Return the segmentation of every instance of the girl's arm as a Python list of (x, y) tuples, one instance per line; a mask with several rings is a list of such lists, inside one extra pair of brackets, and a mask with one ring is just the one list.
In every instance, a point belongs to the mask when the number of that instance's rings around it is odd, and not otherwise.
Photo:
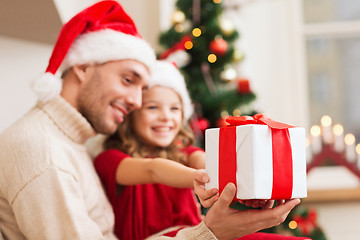
[(121, 161), (117, 168), (116, 173), (116, 182), (121, 185), (131, 185), (153, 183), (159, 183), (173, 187), (184, 188), (192, 188), (193, 186), (194, 174), (196, 170), (179, 163), (175, 162), (171, 160), (159, 158), (137, 158), (127, 157)]
[(192, 168), (199, 169), (205, 169), (205, 152), (201, 151), (196, 151), (191, 154), (190, 155), (188, 161), (188, 166)]

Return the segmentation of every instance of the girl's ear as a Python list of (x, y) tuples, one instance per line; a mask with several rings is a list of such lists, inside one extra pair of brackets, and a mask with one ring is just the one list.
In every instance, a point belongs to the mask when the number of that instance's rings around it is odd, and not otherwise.
[(73, 70), (78, 79), (82, 82), (85, 81), (86, 77), (86, 70), (89, 66), (88, 64), (84, 64), (82, 65), (75, 65), (73, 66)]

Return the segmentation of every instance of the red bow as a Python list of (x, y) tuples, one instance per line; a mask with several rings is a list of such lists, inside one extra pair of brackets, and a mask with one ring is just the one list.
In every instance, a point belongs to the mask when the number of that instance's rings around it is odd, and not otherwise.
[(277, 122), (262, 114), (257, 114), (252, 117), (253, 116), (231, 116), (226, 118), (226, 122), (230, 124), (229, 126), (235, 126), (251, 124), (257, 124), (268, 125), (270, 128), (275, 129), (283, 129), (295, 127), (284, 123), (278, 122)]

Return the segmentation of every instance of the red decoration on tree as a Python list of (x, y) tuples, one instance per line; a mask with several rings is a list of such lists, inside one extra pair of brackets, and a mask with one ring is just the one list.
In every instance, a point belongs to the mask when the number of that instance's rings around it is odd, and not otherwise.
[(248, 79), (242, 78), (244, 79), (239, 79), (237, 83), (238, 85), (238, 92), (242, 94), (246, 94), (251, 92), (250, 89), (250, 84)]
[(219, 56), (220, 56), (224, 55), (227, 51), (228, 47), (228, 43), (223, 39), (221, 38), (215, 38), (214, 40), (210, 42), (209, 47), (210, 51), (215, 54)]
[(199, 129), (202, 133), (204, 133), (206, 129), (210, 126), (210, 122), (205, 118), (196, 118), (192, 120), (191, 119), (190, 124), (191, 127), (196, 133)]
[(308, 215), (306, 216), (294, 215), (293, 220), (296, 222), (299, 229), (302, 233), (304, 236), (308, 236), (317, 226), (316, 223), (317, 213), (314, 211), (316, 210), (309, 210)]

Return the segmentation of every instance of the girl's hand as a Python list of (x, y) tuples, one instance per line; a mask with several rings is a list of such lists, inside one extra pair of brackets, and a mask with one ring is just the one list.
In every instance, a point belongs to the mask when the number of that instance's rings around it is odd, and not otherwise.
[[(210, 207), (216, 202), (219, 197), (218, 193), (218, 189), (215, 188), (208, 190), (205, 189), (205, 183), (209, 182), (210, 179), (203, 169), (199, 169), (201, 170), (196, 170), (194, 174), (194, 189), (195, 193), (199, 198), (201, 205), (206, 208)], [(240, 203), (255, 208), (261, 208), (265, 209), (268, 208), (272, 208), (274, 204), (274, 200), (255, 199), (251, 199), (249, 200), (239, 200)], [(285, 201), (278, 201), (278, 204), (283, 202)]]
[(201, 205), (206, 208), (210, 207), (216, 202), (219, 197), (218, 194), (218, 190), (215, 188), (208, 190), (205, 189), (205, 183), (209, 182), (210, 179), (203, 169), (201, 169), (194, 172), (194, 189), (195, 193), (199, 198)]

